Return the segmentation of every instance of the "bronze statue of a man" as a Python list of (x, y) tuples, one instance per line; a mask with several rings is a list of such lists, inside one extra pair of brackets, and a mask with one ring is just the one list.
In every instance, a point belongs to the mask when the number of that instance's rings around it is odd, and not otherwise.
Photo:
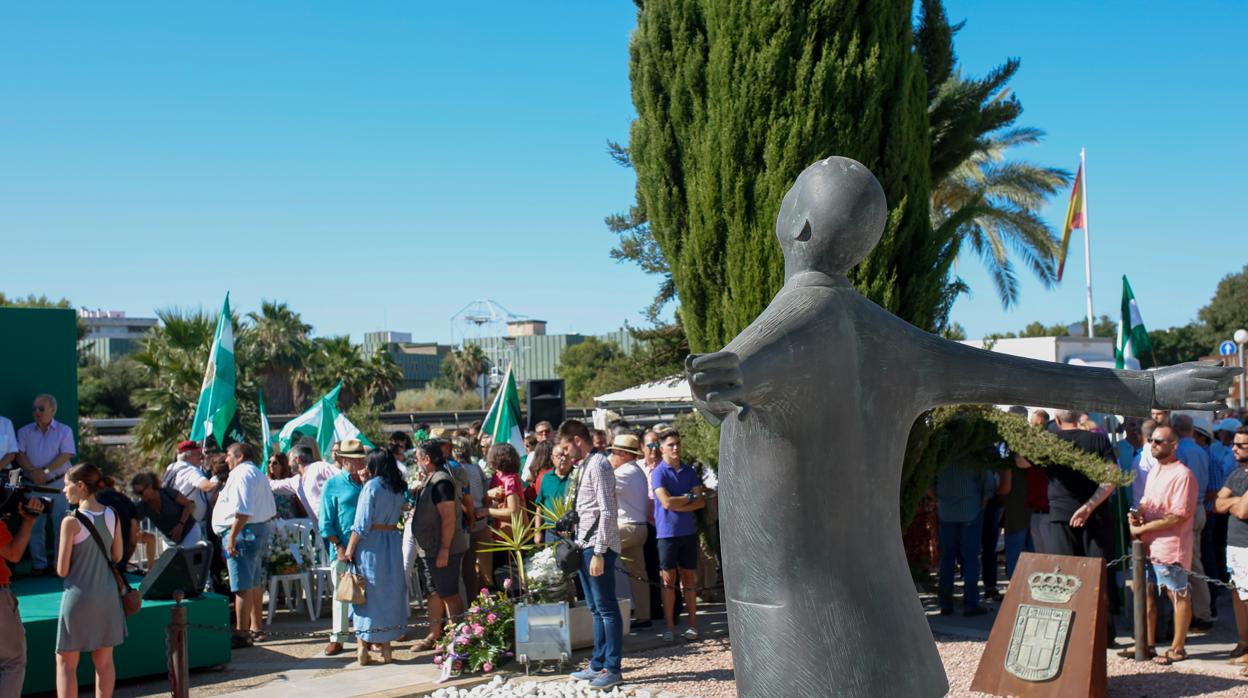
[(869, 253), (882, 235), (888, 209), (881, 185), (860, 162), (833, 156), (804, 170), (784, 199), (775, 226), (785, 260), (785, 283), (768, 307), (722, 351), (688, 358), (687, 365), (696, 406), (715, 423), (722, 423), (720, 463), (723, 561), (737, 686), (741, 696), (942, 696), (949, 690), (942, 665), (913, 585), (901, 542), (899, 494), (903, 455), (911, 425), (924, 410), (949, 403), (1032, 404), (1144, 415), (1150, 407), (1214, 409), (1238, 370), (1205, 364), (1185, 364), (1147, 373), (1076, 367), (977, 350), (916, 329), (855, 292), (846, 273)]

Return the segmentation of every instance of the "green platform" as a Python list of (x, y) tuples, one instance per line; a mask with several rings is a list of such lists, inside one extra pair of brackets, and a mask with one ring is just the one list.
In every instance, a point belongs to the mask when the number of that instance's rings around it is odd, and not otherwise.
[[(28, 657), (23, 695), (55, 691), (55, 645), (63, 581), (55, 577), (14, 580), (11, 590), (18, 598), (28, 645)], [(128, 635), (125, 642), (113, 650), (118, 680), (138, 677), (167, 674), (166, 629), (170, 621), (173, 601), (144, 601), (141, 611), (128, 619)], [(230, 633), (193, 629), (188, 630), (189, 666), (193, 668), (225, 664), (231, 661)], [(230, 623), (227, 598), (214, 594), (206, 594), (198, 598), (186, 601), (188, 623), (224, 627)], [(78, 680), (83, 687), (94, 683), (94, 667), (87, 653), (80, 657)], [(137, 589), (140, 579), (132, 576), (129, 581)]]

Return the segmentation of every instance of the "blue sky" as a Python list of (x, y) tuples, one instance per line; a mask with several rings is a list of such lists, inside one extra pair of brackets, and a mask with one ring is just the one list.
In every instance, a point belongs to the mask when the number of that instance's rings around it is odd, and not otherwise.
[[(285, 300), (322, 334), (353, 334), (385, 326), (427, 339), (449, 340), (452, 315), (471, 300), (490, 297), (516, 313), (547, 319), (552, 332), (603, 332), (640, 318), (658, 282), (607, 257), (614, 239), (601, 219), (632, 201), (633, 176), (606, 157), (605, 141), (626, 139), (631, 115), (626, 44), (636, 16), (632, 2), (443, 4), (423, 3), (261, 3), (228, 6), (181, 3), (7, 3), (0, 12), (0, 292), (68, 297), (76, 304), (146, 316), (165, 305), (216, 307), (228, 288), (238, 309), (255, 310), (263, 297)], [(1219, 278), (1243, 266), (1244, 160), (1245, 57), (1236, 49), (1248, 12), (1240, 3), (1204, 3), (1198, 13), (1124, 4), (954, 2), (950, 16), (969, 20), (957, 43), (965, 70), (978, 75), (1013, 54), (1024, 62), (1013, 84), (1026, 108), (1023, 122), (1049, 131), (1047, 141), (1016, 156), (1074, 169), (1080, 146), (1087, 147), (1096, 311), (1114, 314), (1123, 273), (1129, 274), (1149, 327), (1184, 324), (1210, 296)], [(973, 335), (1082, 316), (1082, 241), (1076, 241), (1063, 287), (1049, 292), (1025, 276), (1020, 307), (1004, 313), (977, 259), (963, 259), (958, 270), (975, 291), (956, 305), (953, 317)], [(1056, 226), (1064, 213), (1065, 193), (1045, 213)]]

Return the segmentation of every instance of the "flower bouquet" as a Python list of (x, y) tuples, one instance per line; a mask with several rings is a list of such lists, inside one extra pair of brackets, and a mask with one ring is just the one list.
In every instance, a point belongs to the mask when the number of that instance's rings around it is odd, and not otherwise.
[(278, 527), (273, 533), (265, 560), (266, 575), (275, 575), (296, 574), (310, 569), (313, 556), (311, 550), (303, 549), (300, 544), (301, 537), (298, 529), (294, 527)]
[(459, 675), (463, 670), (489, 672), (512, 656), (514, 617), (514, 604), (505, 594), (512, 584), (507, 580), (503, 593), (492, 593), (484, 587), (468, 610), (458, 622), (448, 624), (442, 637), (435, 649), (434, 664), (442, 667), (442, 680)]
[(567, 599), (567, 579), (560, 570), (556, 560), (554, 545), (546, 545), (526, 560), (525, 565), (525, 576), (528, 586), (528, 591), (533, 597), (535, 603), (557, 603)]

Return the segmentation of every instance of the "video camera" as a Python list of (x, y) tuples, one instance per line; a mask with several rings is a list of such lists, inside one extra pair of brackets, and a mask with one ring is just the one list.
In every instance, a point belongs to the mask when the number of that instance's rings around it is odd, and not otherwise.
[[(7, 481), (0, 482), (0, 520), (8, 520), (20, 514), (22, 510), (26, 508), (26, 501), (38, 493), (58, 493), (59, 489), (20, 483), (20, 470), (15, 469), (9, 472)], [(37, 497), (43, 505), (43, 512), (49, 512), (53, 509), (51, 499), (44, 497)]]
[(572, 538), (575, 537), (578, 524), (579, 524), (579, 513), (574, 509), (569, 509), (554, 525), (554, 531), (556, 535)]

